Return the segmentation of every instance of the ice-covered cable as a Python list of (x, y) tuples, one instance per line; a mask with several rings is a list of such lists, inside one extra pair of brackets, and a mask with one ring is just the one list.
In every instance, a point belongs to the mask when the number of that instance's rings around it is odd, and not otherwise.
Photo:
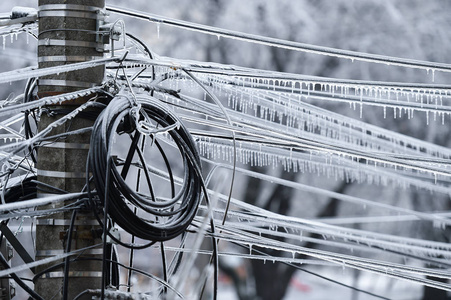
[(311, 53), (360, 61), (364, 61), (382, 64), (436, 71), (451, 72), (451, 65), (447, 64), (393, 57), (381, 55), (364, 53), (360, 52), (331, 48), (284, 40), (240, 32), (204, 25), (194, 23), (160, 16), (154, 14), (141, 12), (131, 9), (109, 5), (105, 8), (112, 12), (134, 17), (159, 24), (164, 24), (189, 30), (208, 34), (216, 36), (230, 38), (280, 48)]

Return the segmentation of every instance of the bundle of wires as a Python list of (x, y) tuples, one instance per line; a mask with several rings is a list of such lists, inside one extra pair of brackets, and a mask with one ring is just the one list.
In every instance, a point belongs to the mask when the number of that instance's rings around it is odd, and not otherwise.
[[(201, 180), (200, 159), (194, 142), (188, 131), (178, 119), (169, 109), (156, 99), (149, 96), (134, 98), (130, 95), (117, 95), (100, 115), (93, 126), (88, 163), (88, 169), (92, 173), (97, 193), (104, 205), (105, 213), (114, 222), (129, 233), (140, 238), (153, 241), (164, 241), (172, 239), (184, 232), (196, 214), (201, 197)], [(139, 137), (147, 137), (157, 148), (166, 165), (169, 180), (171, 183), (172, 197), (166, 199), (154, 195), (150, 176), (150, 167), (146, 163), (142, 150), (138, 145)], [(176, 146), (182, 159), (184, 169), (183, 184), (175, 194), (174, 180), (168, 159), (156, 137), (158, 132), (166, 132)], [(146, 194), (134, 190), (126, 183), (125, 178), (131, 164), (139, 166), (145, 175), (150, 192)], [(112, 155), (112, 145), (117, 135), (129, 134), (132, 141), (127, 157), (121, 165), (122, 171), (117, 170), (120, 165), (116, 157)], [(145, 213), (145, 217), (139, 216), (137, 212)], [(132, 161), (132, 157), (137, 157), (138, 162)]]

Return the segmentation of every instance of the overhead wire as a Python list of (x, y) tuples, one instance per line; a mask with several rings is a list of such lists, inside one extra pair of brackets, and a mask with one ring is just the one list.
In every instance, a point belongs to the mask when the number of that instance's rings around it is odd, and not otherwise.
[(296, 42), (289, 41), (246, 33), (185, 21), (174, 19), (136, 10), (111, 5), (107, 5), (106, 9), (111, 12), (145, 20), (159, 24), (163, 24), (184, 29), (211, 35), (228, 38), (280, 48), (342, 58), (359, 61), (363, 61), (395, 66), (400, 66), (410, 68), (415, 68), (427, 70), (434, 70), (446, 72), (451, 72), (451, 65), (442, 63), (435, 63), (424, 61), (373, 54), (332, 48), (319, 46)]

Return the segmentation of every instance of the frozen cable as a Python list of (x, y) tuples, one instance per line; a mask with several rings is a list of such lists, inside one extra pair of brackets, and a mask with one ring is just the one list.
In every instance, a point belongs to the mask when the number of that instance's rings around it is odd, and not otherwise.
[(126, 8), (109, 5), (105, 8), (112, 12), (129, 16), (136, 18), (142, 19), (159, 24), (163, 24), (188, 30), (205, 33), (211, 35), (239, 40), (280, 48), (317, 54), (360, 61), (364, 61), (382, 64), (437, 71), (451, 72), (451, 65), (442, 63), (436, 63), (424, 61), (371, 54), (319, 46), (256, 35), (235, 31), (179, 20), (142, 12)]

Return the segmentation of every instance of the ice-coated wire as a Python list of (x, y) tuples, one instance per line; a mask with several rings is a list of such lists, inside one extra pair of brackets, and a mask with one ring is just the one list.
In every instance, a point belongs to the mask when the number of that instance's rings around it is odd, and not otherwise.
[(55, 128), (74, 118), (76, 116), (81, 112), (89, 107), (103, 107), (103, 104), (95, 102), (90, 101), (83, 104), (61, 118), (51, 123), (47, 127), (31, 138), (27, 140), (9, 145), (0, 146), (0, 151), (8, 151), (10, 154), (6, 157), (0, 159), (0, 163), (11, 157), (18, 152), (23, 150), (28, 147), (30, 147), (41, 140), (41, 139), (47, 135)]
[(371, 162), (375, 165), (379, 164), (383, 165), (386, 164), (396, 168), (402, 168), (416, 170), (416, 171), (429, 173), (435, 176), (439, 175), (448, 178), (451, 176), (451, 170), (443, 169), (443, 166), (431, 164), (424, 164), (420, 162), (406, 160), (401, 157), (394, 157), (386, 156), (382, 153), (369, 152), (360, 150), (346, 145), (339, 145), (328, 142), (326, 143), (312, 139), (296, 137), (287, 133), (279, 132), (268, 126), (262, 134), (262, 128), (252, 124), (245, 124), (234, 121), (234, 123), (242, 126), (236, 126), (232, 127), (225, 124), (218, 123), (193, 117), (183, 116), (184, 120), (191, 120), (198, 123), (215, 127), (221, 129), (238, 132), (248, 135), (258, 137), (262, 137), (266, 136), (267, 140), (272, 142), (291, 143), (287, 146), (297, 147), (301, 150), (322, 153), (326, 156), (336, 155), (340, 157), (348, 158), (356, 161), (361, 159), (365, 161)]
[[(243, 95), (263, 100), (265, 96), (279, 97), (287, 98), (285, 97), (300, 98), (290, 102), (290, 106), (297, 107), (302, 98), (311, 102), (326, 101), (363, 106), (373, 106), (385, 108), (393, 108), (398, 110), (430, 112), (434, 114), (444, 114), (449, 115), (451, 111), (451, 107), (443, 105), (448, 99), (449, 88), (443, 90), (439, 87), (418, 88), (409, 87), (395, 88), (382, 86), (377, 83), (372, 84), (376, 87), (369, 86), (351, 85), (347, 84), (338, 86), (339, 91), (344, 85), (347, 92), (343, 93), (331, 91), (337, 88), (337, 86), (332, 87), (328, 84), (315, 82), (311, 83), (311, 89), (308, 82), (306, 89), (302, 89), (303, 82), (299, 83), (300, 88), (296, 88), (292, 86), (271, 85), (251, 82), (222, 82), (218, 79), (217, 85), (222, 85), (222, 88), (228, 89), (230, 94), (240, 88)], [(320, 91), (315, 89), (316, 86), (322, 86)], [(409, 98), (415, 98), (416, 101), (409, 101)], [(416, 98), (426, 98), (420, 101)], [(291, 85), (296, 83), (286, 83)], [(354, 90), (354, 95), (350, 90)], [(261, 96), (257, 95), (260, 91)], [(281, 78), (279, 82), (283, 82)], [(211, 77), (206, 77), (211, 80)]]
[(18, 114), (26, 110), (30, 110), (39, 108), (45, 106), (59, 104), (63, 103), (66, 101), (72, 100), (76, 98), (84, 97), (96, 93), (105, 93), (100, 87), (94, 87), (92, 88), (86, 89), (54, 96), (47, 97), (37, 100), (29, 102), (3, 107), (0, 110), (0, 116), (11, 114)]
[[(414, 84), (392, 83), (369, 81), (337, 80), (326, 78), (307, 77), (294, 74), (276, 75), (260, 70), (250, 70), (237, 72), (240, 75), (234, 75), (232, 70), (241, 68), (233, 66), (223, 66), (216, 64), (205, 64), (199, 69), (198, 63), (184, 60), (166, 59), (156, 61), (134, 58), (129, 58), (128, 63), (139, 65), (165, 66), (203, 73), (208, 75), (209, 84), (222, 85), (228, 89), (239, 87), (240, 91), (236, 90), (235, 95), (239, 94), (243, 95), (249, 93), (251, 98), (258, 95), (248, 92), (254, 90), (263, 92), (268, 91), (276, 92), (284, 97), (299, 97), (289, 105), (294, 105), (303, 97), (311, 101), (328, 101), (349, 103), (351, 107), (359, 105), (361, 116), (363, 112), (363, 106), (374, 106), (383, 108), (385, 116), (387, 108), (393, 108), (395, 115), (403, 113), (407, 114), (409, 118), (413, 117), (413, 113), (417, 111), (425, 112), (429, 123), (429, 112), (433, 115), (434, 121), (437, 116), (441, 117), (443, 123), (445, 117), (450, 115), (450, 107), (443, 105), (449, 98), (449, 85), (419, 84), (418, 87)], [(215, 79), (215, 72), (225, 72), (219, 80)], [(242, 104), (250, 101), (245, 99), (239, 99)], [(350, 90), (355, 91), (353, 96)], [(261, 81), (267, 81), (266, 85)], [(321, 87), (320, 91), (315, 87)], [(265, 99), (264, 93), (261, 99)], [(233, 91), (228, 94), (233, 95)]]
[[(364, 205), (382, 208), (392, 211), (406, 214), (414, 216), (420, 219), (429, 221), (434, 223), (437, 222), (441, 224), (451, 225), (451, 220), (445, 217), (417, 211), (374, 201), (347, 195), (299, 183), (252, 171), (237, 167), (236, 171), (246, 175), (267, 181), (274, 183), (281, 184), (285, 186), (304, 191), (326, 196), (333, 199), (337, 199), (355, 204)], [(229, 165), (222, 164), (221, 166), (225, 168), (230, 169)], [(212, 163), (216, 163), (214, 161), (208, 160)]]
[[(363, 238), (359, 237), (355, 238), (347, 238), (348, 240), (338, 241), (334, 240), (340, 235), (332, 235), (333, 239), (324, 239), (324, 237), (329, 235), (330, 231), (322, 230), (313, 228), (304, 228), (303, 231), (315, 233), (323, 237), (313, 238), (306, 236), (299, 237), (298, 233), (292, 233), (282, 232), (270, 229), (271, 223), (265, 223), (263, 219), (261, 222), (255, 224), (247, 225), (242, 222), (235, 222), (229, 221), (229, 227), (241, 230), (247, 232), (252, 232), (256, 235), (265, 234), (266, 237), (272, 236), (274, 239), (281, 238), (292, 240), (301, 240), (304, 242), (310, 242), (321, 245), (331, 246), (345, 250), (362, 251), (365, 253), (377, 253), (389, 251), (395, 255), (406, 256), (437, 265), (441, 267), (451, 266), (451, 264), (446, 261), (451, 258), (451, 254), (448, 250), (432, 249), (428, 247), (424, 247), (409, 245), (401, 245), (397, 242), (391, 242), (380, 240), (371, 240), (367, 238)], [(434, 257), (443, 257), (443, 259), (434, 259)], [(242, 214), (241, 218), (247, 217)], [(288, 229), (289, 227), (284, 227)]]
[[(300, 232), (307, 231), (329, 236), (333, 236), (347, 240), (368, 245), (376, 244), (380, 241), (386, 241), (394, 244), (399, 243), (399, 248), (404, 248), (407, 250), (415, 249), (415, 247), (434, 249), (442, 249), (451, 253), (451, 245), (448, 243), (411, 238), (356, 229), (326, 224), (315, 220), (309, 220), (296, 217), (281, 215), (233, 198), (232, 197), (231, 203), (247, 213), (232, 211), (232, 215), (240, 217), (244, 220), (248, 220), (252, 221), (261, 222), (270, 228), (276, 226), (290, 228)], [(219, 199), (225, 202), (226, 197), (219, 194)], [(409, 245), (414, 247), (409, 249)], [(210, 191), (212, 194), (214, 191)]]
[[(404, 156), (408, 150), (413, 154), (419, 153), (417, 149), (424, 149), (423, 152), (445, 157), (450, 157), (451, 153), (447, 148), (417, 139), (391, 131), (344, 116), (316, 107), (304, 102), (297, 104), (297, 102), (284, 97), (282, 98), (283, 102), (275, 103), (274, 97), (268, 100), (266, 96), (254, 100), (255, 102), (260, 101), (260, 105), (266, 102), (268, 106), (271, 106), (280, 111), (285, 111), (293, 118), (298, 118), (298, 122), (308, 121), (336, 132), (334, 139), (348, 140), (347, 144), (352, 144), (352, 148), (367, 146), (367, 151), (372, 146), (371, 152), (385, 145), (392, 147), (398, 151), (402, 151)], [(292, 125), (282, 125), (275, 122), (271, 122), (243, 112), (228, 110), (228, 114), (234, 119), (260, 127), (277, 129), (282, 132), (297, 136), (310, 136), (317, 141), (319, 138), (326, 142), (323, 137), (308, 132)], [(192, 101), (194, 110), (198, 105), (211, 112), (218, 111), (212, 106), (200, 100), (180, 95), (184, 99)], [(357, 143), (365, 137), (365, 143)], [(290, 103), (289, 107), (283, 104)], [(332, 139), (327, 135), (328, 140)], [(289, 133), (286, 129), (290, 129)], [(391, 155), (387, 153), (383, 155)]]
[[(184, 70), (187, 75), (198, 84), (199, 84), (202, 89), (214, 100), (215, 104), (219, 107), (223, 114), (229, 125), (234, 126), (226, 110), (217, 97), (213, 94), (194, 76), (186, 70)], [(232, 176), (229, 191), (229, 200), (232, 196), (235, 179), (235, 171), (237, 158), (236, 153), (236, 138), (235, 131), (231, 130), (233, 147), (232, 170)], [(227, 218), (227, 212), (229, 208), (230, 204), (230, 199), (226, 205), (224, 217), (222, 221), (223, 226)]]
[(6, 270), (1, 270), (0, 273), (0, 277), (8, 276), (12, 273), (17, 273), (35, 267), (47, 264), (53, 262), (58, 261), (67, 257), (81, 254), (85, 251), (91, 249), (97, 248), (97, 247), (101, 246), (101, 244), (97, 244), (95, 245), (89, 246), (87, 247), (74, 250), (68, 253), (65, 253), (42, 259), (38, 260), (35, 261), (31, 263), (27, 263), (16, 266)]
[[(166, 66), (176, 68), (182, 68), (191, 72), (203, 74), (214, 86), (221, 85), (229, 89), (236, 87), (241, 89), (237, 94), (243, 94), (250, 90), (273, 91), (286, 96), (290, 94), (294, 97), (304, 97), (310, 101), (316, 100), (325, 101), (344, 102), (354, 106), (358, 105), (362, 115), (362, 107), (368, 105), (380, 107), (384, 109), (393, 108), (396, 114), (404, 111), (410, 119), (415, 111), (423, 111), (432, 114), (435, 120), (437, 114), (444, 120), (445, 115), (450, 116), (449, 107), (443, 105), (448, 100), (449, 86), (445, 85), (379, 82), (375, 81), (339, 80), (324, 78), (282, 73), (275, 75), (263, 70), (242, 69), (235, 66), (227, 66), (216, 64), (201, 64), (190, 61), (164, 58), (157, 61), (153, 61), (130, 58), (129, 63)], [(293, 105), (301, 99), (298, 99), (289, 105)], [(353, 96), (350, 90), (355, 91)], [(321, 87), (320, 91), (315, 87)], [(218, 80), (214, 78), (223, 78)]]
[[(281, 143), (271, 143), (264, 139), (252, 138), (237, 138), (239, 145), (237, 152), (238, 161), (243, 163), (261, 167), (266, 166), (275, 166), (278, 164), (283, 165), (284, 169), (293, 172), (306, 172), (323, 174), (331, 178), (360, 182), (372, 182), (376, 184), (386, 185), (390, 183), (394, 186), (409, 187), (417, 187), (429, 191), (438, 192), (445, 195), (449, 195), (449, 181), (440, 181), (434, 182), (434, 179), (429, 176), (419, 177), (414, 177), (414, 173), (399, 169), (388, 168), (381, 166), (376, 168), (372, 165), (349, 161), (339, 158), (324, 160), (324, 156), (314, 153), (308, 153), (297, 151), (295, 147)], [(192, 133), (199, 141), (200, 154), (208, 159), (214, 158), (218, 162), (229, 163), (228, 159), (222, 154), (217, 154), (217, 152), (228, 153), (232, 153), (232, 147), (228, 138), (207, 132), (195, 130)], [(443, 163), (439, 163), (445, 167), (449, 163), (443, 158)], [(415, 160), (415, 158), (407, 158), (411, 160)]]
[(70, 193), (68, 194), (58, 195), (54, 195), (42, 198), (37, 198), (37, 199), (11, 203), (0, 205), (0, 214), (4, 214), (10, 211), (32, 208), (46, 205), (54, 203), (65, 202), (63, 201), (78, 199), (86, 194), (82, 193)]
[[(414, 216), (419, 219), (426, 219), (431, 221), (440, 223), (444, 222), (448, 222), (446, 218), (438, 216), (432, 214), (416, 212), (411, 210), (401, 208), (394, 206), (353, 197), (346, 195), (336, 193), (325, 190), (318, 188), (308, 186), (297, 183), (284, 180), (266, 175), (238, 168), (238, 170), (249, 176), (253, 176), (273, 182), (275, 182), (303, 190), (311, 192), (325, 195), (329, 197), (335, 198), (346, 201), (350, 201), (357, 204), (364, 205), (382, 207), (386, 209), (404, 213)], [(211, 159), (205, 159), (214, 165), (219, 164)], [(225, 164), (221, 164), (223, 167), (231, 169), (231, 166)], [(441, 192), (447, 193), (447, 189), (445, 189)]]
[(216, 36), (240, 40), (274, 47), (298, 51), (348, 59), (352, 60), (363, 61), (382, 64), (429, 70), (434, 70), (446, 72), (451, 72), (451, 65), (442, 63), (435, 63), (424, 61), (379, 55), (319, 46), (267, 37), (235, 31), (174, 19), (157, 15), (111, 5), (107, 5), (106, 9), (112, 12), (129, 16), (136, 18), (142, 19), (159, 24), (163, 24), (193, 31), (200, 32)]
[[(442, 256), (447, 257), (450, 255), (451, 247), (449, 244), (432, 241), (426, 241), (419, 239), (405, 238), (397, 236), (377, 233), (324, 224), (313, 220), (308, 220), (292, 217), (282, 216), (238, 200), (232, 198), (231, 203), (236, 206), (241, 208), (247, 212), (234, 211), (230, 211), (229, 218), (235, 218), (255, 223), (255, 228), (250, 231), (263, 232), (262, 226), (269, 228), (276, 226), (284, 227), (287, 233), (274, 233), (290, 239), (297, 239), (300, 237), (288, 233), (288, 230), (310, 232), (337, 238), (347, 242), (349, 246), (356, 249), (360, 247), (368, 247), (368, 251), (380, 250), (381, 249), (372, 248), (377, 246), (383, 249), (400, 251), (406, 254), (415, 253), (415, 258), (422, 259), (419, 255), (424, 255), (423, 259), (427, 257), (432, 256), (438, 257)], [(219, 194), (212, 190), (208, 190), (209, 194), (218, 196), (221, 201), (227, 203), (227, 196)], [(149, 167), (152, 172), (164, 178), (167, 178), (167, 174), (154, 168)], [(214, 214), (219, 214), (223, 219), (224, 212), (215, 208)], [(234, 227), (240, 225), (230, 219), (230, 226)], [(177, 184), (181, 184), (182, 180), (176, 177), (174, 179)], [(318, 240), (319, 243), (330, 244), (330, 242)], [(429, 262), (441, 262), (429, 259), (425, 259)], [(219, 165), (214, 165), (214, 170), (218, 169)], [(301, 239), (306, 240), (306, 238), (301, 236)]]
[[(413, 216), (407, 215), (395, 216), (388, 215), (384, 216), (377, 216), (355, 217), (340, 217), (320, 218), (314, 219), (323, 223), (336, 225), (353, 224), (375, 223), (396, 222), (416, 221), (417, 219)], [(451, 213), (447, 211), (445, 212), (431, 212), (431, 213), (442, 216), (442, 217), (446, 217), (451, 218)]]
[[(289, 102), (289, 98), (282, 97), (283, 101), (291, 106), (287, 106), (282, 103), (274, 103), (273, 98), (267, 99), (268, 96), (254, 99), (260, 101), (260, 106), (264, 103), (282, 112), (287, 110), (287, 115), (297, 119), (298, 122), (309, 122), (331, 130), (336, 133), (332, 138), (351, 142), (354, 148), (360, 144), (377, 149), (385, 145), (389, 145), (398, 151), (415, 153), (419, 153), (418, 149), (424, 149), (424, 152), (438, 156), (449, 157), (451, 153), (447, 148), (421, 140), (417, 139), (391, 131), (329, 111), (316, 107), (304, 102), (300, 103), (297, 108), (297, 103)], [(229, 111), (229, 115), (233, 116), (237, 119), (262, 127), (275, 127), (284, 133), (290, 128), (290, 134), (296, 136), (310, 134), (309, 130), (302, 130), (294, 125), (281, 125), (276, 122), (272, 122), (253, 115), (238, 111)], [(202, 101), (180, 94), (181, 99), (189, 101), (194, 106), (185, 108), (201, 113), (201, 110), (196, 110), (197, 106), (201, 106), (203, 110), (214, 113), (215, 109)], [(365, 143), (356, 143), (365, 137)], [(315, 139), (322, 137), (317, 134), (315, 134)], [(399, 146), (406, 143), (409, 146)], [(329, 140), (333, 135), (328, 135)], [(202, 114), (206, 116), (207, 112)], [(211, 116), (210, 112), (207, 116)]]
[[(436, 288), (446, 290), (451, 290), (451, 285), (442, 283), (427, 279), (425, 280), (419, 277), (413, 277), (407, 274), (427, 275), (439, 278), (451, 278), (450, 273), (428, 269), (412, 267), (413, 266), (406, 267), (402, 265), (369, 259), (365, 259), (354, 256), (351, 256), (297, 246), (290, 244), (261, 237), (250, 238), (248, 234), (242, 231), (236, 232), (227, 228), (222, 228), (224, 231), (215, 235), (217, 238), (233, 242), (248, 244), (263, 248), (283, 251), (284, 252), (290, 252), (294, 254), (300, 254), (322, 259), (336, 263), (340, 265), (345, 265), (362, 270), (376, 273), (395, 278), (422, 284)], [(397, 273), (396, 271), (407, 273)], [(229, 231), (230, 234), (224, 233)]]
[[(298, 252), (294, 248), (298, 249), (300, 254), (311, 256), (311, 254), (319, 254), (316, 258), (325, 260), (331, 262), (351, 262), (363, 266), (373, 266), (378, 269), (385, 268), (389, 268), (401, 272), (419, 275), (425, 275), (438, 278), (451, 278), (451, 273), (445, 269), (439, 270), (441, 269), (408, 266), (393, 262), (388, 262), (375, 259), (361, 258), (350, 255), (336, 254), (335, 252), (313, 249), (302, 246), (293, 245), (286, 242), (281, 242), (282, 246), (287, 248), (279, 248), (283, 252), (291, 252), (294, 260), (296, 257), (294, 252)], [(225, 239), (230, 233), (230, 237), (239, 236), (239, 243), (250, 245), (252, 250), (252, 245), (266, 245), (271, 249), (276, 246), (277, 240), (269, 238), (266, 235), (263, 239), (261, 236), (250, 233), (245, 229), (228, 228), (224, 234)], [(449, 264), (444, 263), (441, 267), (449, 266)], [(327, 258), (333, 258), (331, 260)], [(306, 252), (303, 253), (304, 249)]]
[(73, 71), (78, 70), (86, 69), (106, 64), (120, 59), (116, 57), (112, 57), (110, 58), (101, 58), (85, 62), (81, 62), (68, 64), (60, 66), (44, 68), (28, 67), (11, 71), (0, 73), (0, 83), (7, 83), (16, 81), (23, 80), (35, 77), (39, 77)]
[(210, 78), (224, 78), (224, 83), (231, 84), (243, 87), (257, 87), (283, 91), (284, 90), (308, 90), (310, 86), (313, 90), (316, 85), (329, 90), (334, 89), (337, 93), (342, 89), (355, 89), (365, 91), (372, 91), (379, 90), (394, 93), (398, 92), (425, 93), (433, 93), (446, 95), (450, 93), (451, 85), (445, 84), (390, 82), (383, 81), (347, 79), (313, 76), (291, 73), (285, 73), (260, 69), (249, 68), (233, 65), (228, 65), (212, 62), (202, 62), (169, 57), (163, 57), (157, 56), (154, 60), (144, 57), (129, 54), (123, 65), (139, 67), (147, 65), (152, 66), (168, 67), (174, 69), (182, 69), (200, 75), (207, 76)]

